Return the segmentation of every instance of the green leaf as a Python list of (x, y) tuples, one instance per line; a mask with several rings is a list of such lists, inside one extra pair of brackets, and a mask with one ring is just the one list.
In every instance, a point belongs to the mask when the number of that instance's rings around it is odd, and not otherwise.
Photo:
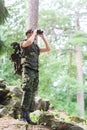
[(5, 52), (5, 46), (3, 41), (1, 39), (0, 42), (0, 55), (3, 55)]
[(67, 44), (76, 45), (87, 45), (87, 33), (81, 31), (77, 31), (68, 41), (66, 44), (67, 46)]
[(0, 0), (0, 25), (4, 23), (6, 23), (4, 22), (8, 19), (7, 18), (9, 15), (8, 11), (4, 4), (4, 0)]

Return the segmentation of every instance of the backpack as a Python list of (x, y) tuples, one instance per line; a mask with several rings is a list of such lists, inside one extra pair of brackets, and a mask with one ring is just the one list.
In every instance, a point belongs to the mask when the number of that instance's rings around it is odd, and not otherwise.
[(21, 75), (22, 73), (22, 68), (21, 61), (21, 57), (22, 57), (20, 44), (16, 42), (13, 42), (11, 45), (14, 51), (13, 52), (11, 55), (10, 60), (13, 62), (15, 74)]

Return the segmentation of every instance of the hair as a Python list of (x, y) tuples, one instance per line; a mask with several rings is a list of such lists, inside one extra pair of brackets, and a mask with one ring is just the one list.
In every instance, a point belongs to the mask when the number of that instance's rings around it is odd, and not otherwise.
[(26, 33), (25, 32), (26, 36), (28, 33), (32, 33), (34, 31), (32, 29), (28, 29)]

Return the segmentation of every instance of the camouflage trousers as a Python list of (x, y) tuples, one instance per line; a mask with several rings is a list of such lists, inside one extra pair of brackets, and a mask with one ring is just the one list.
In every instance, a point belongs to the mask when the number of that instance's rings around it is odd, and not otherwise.
[(35, 93), (38, 89), (39, 77), (39, 72), (35, 70), (32, 70), (28, 68), (24, 67), (22, 71), (22, 82), (23, 96), (21, 105), (23, 110), (26, 110), (30, 112), (31, 110), (32, 112), (31, 108), (32, 109), (34, 101)]

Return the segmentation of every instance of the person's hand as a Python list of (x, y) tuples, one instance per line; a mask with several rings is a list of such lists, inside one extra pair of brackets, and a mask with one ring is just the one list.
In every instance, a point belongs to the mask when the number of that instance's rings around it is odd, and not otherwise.
[(37, 33), (37, 29), (36, 28), (33, 32), (33, 33), (36, 37)]
[(43, 40), (45, 38), (45, 34), (43, 32), (42, 34), (38, 34), (38, 36), (40, 36)]

